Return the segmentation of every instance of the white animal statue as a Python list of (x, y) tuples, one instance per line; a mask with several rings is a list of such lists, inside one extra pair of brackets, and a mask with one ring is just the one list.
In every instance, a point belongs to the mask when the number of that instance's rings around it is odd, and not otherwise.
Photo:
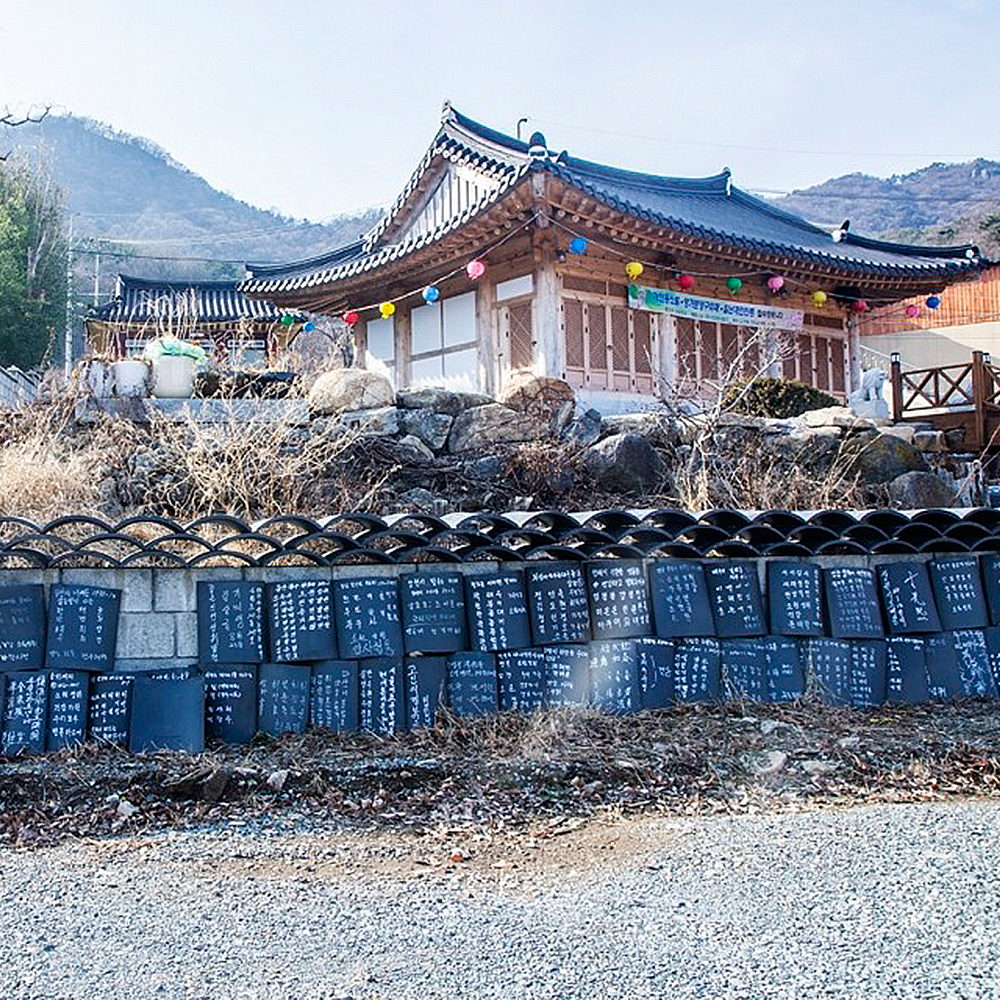
[(860, 387), (850, 394), (849, 401), (853, 403), (863, 403), (883, 400), (882, 392), (887, 373), (880, 369), (866, 369), (862, 374)]

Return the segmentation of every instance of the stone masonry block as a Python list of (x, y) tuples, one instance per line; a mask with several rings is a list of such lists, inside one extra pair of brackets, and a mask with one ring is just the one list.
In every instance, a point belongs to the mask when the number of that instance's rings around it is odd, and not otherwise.
[(330, 580), (332, 575), (331, 568), (315, 565), (311, 566), (287, 566), (249, 567), (244, 571), (245, 579), (249, 581), (266, 582), (281, 582), (305, 580)]
[(138, 658), (172, 658), (175, 654), (175, 626), (173, 614), (155, 613), (123, 613), (120, 618), (117, 646), (117, 656), (125, 659)]
[(173, 612), (196, 611), (197, 581), (243, 580), (245, 571), (238, 567), (207, 567), (191, 570), (169, 568), (153, 570), (153, 605), (156, 611)]
[(148, 612), (153, 610), (152, 595), (152, 570), (139, 568), (131, 569), (69, 568), (62, 571), (62, 583), (69, 585), (82, 585), (117, 589), (122, 592), (121, 605), (122, 612)]
[(197, 614), (193, 612), (180, 612), (173, 615), (175, 625), (176, 643), (176, 657), (181, 658), (188, 658), (197, 661), (199, 651), (198, 642)]

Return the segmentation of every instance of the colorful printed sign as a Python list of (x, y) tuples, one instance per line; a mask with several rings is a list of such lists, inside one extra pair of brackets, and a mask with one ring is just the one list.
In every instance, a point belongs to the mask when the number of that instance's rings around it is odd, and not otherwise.
[(803, 312), (734, 300), (720, 300), (664, 289), (660, 289), (629, 283), (628, 288), (628, 304), (630, 308), (725, 324), (768, 329), (797, 330), (803, 327)]

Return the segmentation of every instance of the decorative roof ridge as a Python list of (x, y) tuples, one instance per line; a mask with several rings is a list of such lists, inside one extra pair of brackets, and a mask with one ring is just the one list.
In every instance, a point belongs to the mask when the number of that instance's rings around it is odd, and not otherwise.
[(265, 264), (245, 263), (249, 278), (279, 276), (295, 271), (310, 270), (362, 255), (365, 251), (366, 239), (362, 237), (347, 244), (343, 244), (331, 250), (313, 257), (279, 264)]
[(653, 190), (674, 192), (685, 194), (711, 195), (725, 197), (729, 196), (731, 185), (731, 173), (727, 167), (718, 174), (695, 178), (687, 178), (653, 174), (614, 167), (574, 157), (564, 152), (555, 160), (559, 165), (595, 178), (605, 178), (619, 182), (625, 182), (637, 187), (647, 187)]
[(116, 278), (116, 297), (120, 295), (122, 291), (130, 289), (163, 289), (169, 291), (180, 289), (219, 290), (238, 290), (242, 279), (219, 280), (157, 279), (134, 276), (119, 273)]
[(970, 244), (947, 246), (927, 246), (899, 243), (858, 235), (842, 229), (840, 241), (867, 249), (875, 249), (907, 256), (930, 258), (964, 258), (968, 260), (978, 260), (983, 266), (991, 262), (980, 256), (978, 245)]

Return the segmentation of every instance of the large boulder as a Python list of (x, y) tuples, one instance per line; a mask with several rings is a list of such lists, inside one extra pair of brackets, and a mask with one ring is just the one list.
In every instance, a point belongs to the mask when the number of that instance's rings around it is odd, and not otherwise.
[(611, 415), (604, 418), (604, 426), (613, 433), (622, 433), (633, 432), (641, 435), (655, 444), (666, 447), (674, 446), (679, 443), (679, 434), (677, 424), (668, 413), (661, 411), (645, 411), (634, 413)]
[(830, 406), (818, 409), (806, 411), (798, 418), (806, 427), (815, 427), (832, 426), (850, 429), (870, 429), (876, 424), (869, 418), (861, 417), (854, 413), (848, 406)]
[(504, 387), (499, 401), (510, 408), (536, 417), (542, 421), (551, 422), (566, 404), (575, 405), (575, 395), (571, 386), (562, 379), (522, 371), (514, 374)]
[(404, 409), (426, 409), (454, 416), (467, 409), (482, 406), (494, 401), (491, 397), (478, 393), (452, 391), (441, 387), (420, 387), (422, 388), (401, 389), (398, 393), (396, 399), (398, 406)]
[(602, 488), (627, 493), (639, 493), (654, 489), (661, 483), (664, 473), (663, 463), (656, 450), (645, 437), (632, 431), (612, 435), (589, 447), (583, 454), (584, 467)]
[(604, 426), (601, 414), (596, 409), (587, 409), (562, 430), (561, 439), (577, 447), (584, 448), (596, 443), (602, 436)]
[(851, 442), (853, 454), (852, 459), (852, 468), (860, 474), (863, 481), (869, 484), (878, 484), (887, 483), (908, 472), (923, 472), (928, 470), (922, 453), (902, 439), (892, 435), (879, 433), (870, 440)]
[(399, 409), (399, 423), (404, 433), (417, 437), (433, 451), (438, 452), (444, 448), (453, 422), (451, 415), (426, 408)]
[(390, 381), (382, 374), (357, 368), (343, 368), (326, 372), (318, 377), (308, 395), (308, 403), (311, 414), (332, 414), (344, 411), (356, 411), (390, 406), (394, 404), (395, 394)]
[(538, 438), (543, 432), (543, 426), (533, 417), (497, 403), (490, 403), (460, 412), (455, 418), (448, 439), (448, 450), (453, 453), (485, 450), (495, 446), (523, 442)]
[(891, 481), (888, 487), (890, 499), (898, 508), (906, 510), (939, 507), (953, 507), (958, 505), (958, 498), (953, 489), (934, 473), (913, 471), (902, 474)]

